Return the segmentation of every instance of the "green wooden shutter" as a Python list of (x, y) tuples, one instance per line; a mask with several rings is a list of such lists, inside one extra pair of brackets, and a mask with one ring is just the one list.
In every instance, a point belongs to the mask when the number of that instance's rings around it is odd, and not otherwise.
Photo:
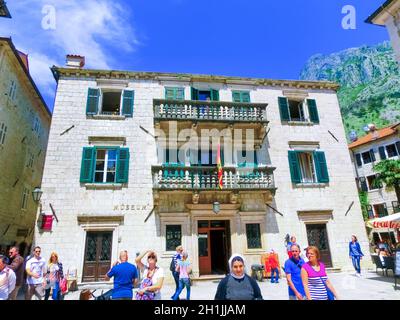
[(374, 149), (370, 149), (370, 154), (372, 162), (375, 162), (376, 160)]
[(248, 103), (250, 103), (250, 93), (246, 91), (232, 91), (232, 98), (233, 102)]
[(354, 156), (356, 156), (356, 162), (358, 167), (361, 167), (362, 165), (361, 155), (362, 154), (358, 153)]
[(119, 148), (117, 154), (117, 158), (116, 179), (116, 183), (126, 183), (128, 182), (129, 170), (129, 149), (127, 148)]
[(329, 181), (329, 177), (326, 160), (324, 152), (320, 151), (314, 151), (314, 160), (316, 169), (317, 177), (317, 181), (320, 183), (328, 183)]
[(92, 183), (93, 181), (93, 175), (95, 159), (94, 160), (95, 154), (95, 149), (92, 147), (84, 147), (83, 150), (81, 166), (80, 182), (83, 183)]
[(278, 99), (281, 121), (290, 121), (289, 108), (288, 99), (285, 97), (279, 97)]
[(99, 102), (100, 90), (98, 89), (89, 88), (88, 90), (87, 105), (86, 110), (86, 114), (90, 115), (94, 115), (98, 113), (98, 106)]
[(166, 87), (165, 90), (165, 99), (168, 100), (184, 100), (184, 88)]
[(301, 183), (301, 173), (300, 166), (298, 158), (297, 153), (296, 151), (288, 151), (289, 167), (290, 167), (291, 179), (293, 183)]
[(219, 91), (217, 90), (211, 89), (210, 94), (211, 92), (211, 101), (219, 101)]
[(134, 98), (134, 91), (132, 90), (124, 90), (123, 93), (122, 113), (122, 115), (123, 115), (127, 117), (131, 117), (133, 116)]
[(191, 90), (191, 100), (198, 100), (199, 96), (198, 94), (198, 90), (192, 87)]
[(232, 94), (232, 98), (233, 102), (239, 102), (237, 103), (241, 102), (241, 95), (239, 91), (233, 91)]
[(316, 102), (314, 99), (307, 99), (308, 110), (309, 110), (310, 121), (314, 123), (319, 123), (319, 117)]
[(400, 141), (398, 141), (397, 143), (396, 141), (397, 152), (400, 157)]
[(166, 86), (165, 91), (165, 99), (168, 100), (174, 100), (175, 98), (175, 92), (174, 88), (167, 88)]
[(383, 147), (380, 147), (378, 148), (381, 160), (385, 160), (386, 158), (385, 147), (381, 146)]
[(175, 91), (175, 100), (183, 100), (185, 99), (184, 94), (184, 88), (176, 88)]
[(250, 93), (248, 92), (242, 92), (241, 95), (241, 99), (242, 101), (240, 102), (246, 103), (250, 103)]

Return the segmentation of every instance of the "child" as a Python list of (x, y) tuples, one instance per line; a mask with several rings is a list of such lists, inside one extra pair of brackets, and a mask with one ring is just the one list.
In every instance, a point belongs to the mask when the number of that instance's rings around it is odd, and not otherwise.
[[(268, 258), (268, 262), (271, 269), (271, 283), (279, 283), (279, 267), (277, 258), (273, 249), (271, 249), (270, 254)], [(275, 278), (274, 280), (274, 276), (276, 274)]]

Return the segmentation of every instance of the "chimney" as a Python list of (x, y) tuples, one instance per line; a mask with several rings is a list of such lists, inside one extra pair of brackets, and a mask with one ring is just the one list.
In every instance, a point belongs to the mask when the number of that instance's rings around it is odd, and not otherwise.
[(66, 67), (71, 68), (83, 68), (85, 64), (85, 56), (75, 55), (68, 54), (67, 56), (66, 54)]

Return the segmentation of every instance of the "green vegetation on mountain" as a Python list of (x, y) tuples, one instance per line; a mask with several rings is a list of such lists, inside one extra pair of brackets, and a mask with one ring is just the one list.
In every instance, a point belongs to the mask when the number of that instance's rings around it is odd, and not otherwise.
[(334, 81), (341, 85), (338, 96), (347, 137), (351, 131), (357, 132), (358, 136), (364, 135), (363, 127), (369, 123), (373, 123), (380, 128), (400, 121), (400, 69), (395, 59), (393, 50), (388, 41), (374, 46), (365, 46), (358, 48), (353, 48), (328, 55), (317, 54), (310, 58), (303, 69), (300, 76), (300, 80), (313, 80)]

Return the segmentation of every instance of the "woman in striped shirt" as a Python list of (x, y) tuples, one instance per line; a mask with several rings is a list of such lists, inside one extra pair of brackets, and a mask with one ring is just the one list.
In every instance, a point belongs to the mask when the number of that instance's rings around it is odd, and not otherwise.
[(307, 247), (307, 258), (310, 260), (306, 263), (302, 265), (301, 276), (307, 299), (308, 300), (328, 300), (327, 287), (328, 287), (335, 297), (336, 301), (339, 298), (333, 286), (330, 282), (328, 278), (325, 270), (325, 266), (320, 260), (320, 253), (318, 248), (314, 246)]

